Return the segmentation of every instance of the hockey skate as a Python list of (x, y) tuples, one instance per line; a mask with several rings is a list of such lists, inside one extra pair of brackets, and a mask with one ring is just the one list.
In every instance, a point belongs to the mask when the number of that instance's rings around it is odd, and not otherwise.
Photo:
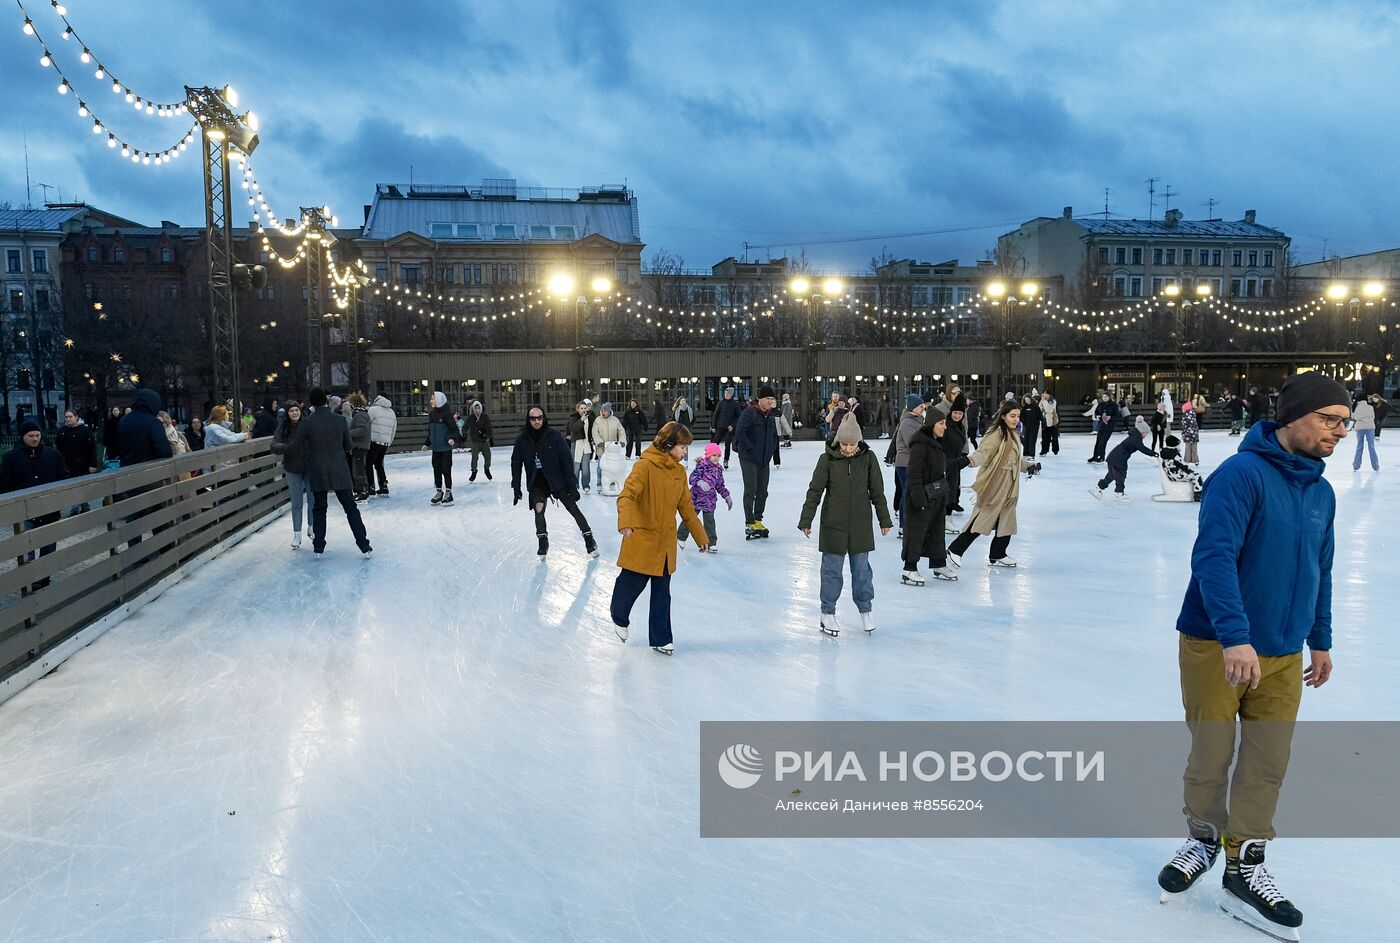
[(430, 501), (431, 505), (436, 506), (441, 505), (444, 499), (444, 494), (443, 489), (437, 489), (434, 497)]
[(1192, 818), (1189, 822), (1190, 837), (1167, 865), (1163, 867), (1158, 876), (1158, 882), (1163, 891), (1160, 902), (1165, 903), (1190, 888), (1203, 875), (1211, 869), (1219, 855), (1222, 847), (1217, 828), (1207, 823)]
[(761, 519), (756, 519), (751, 526), (758, 532), (758, 537), (767, 538), (771, 535)]
[(538, 547), (537, 554), (542, 562), (548, 553), (549, 545), (548, 537), (546, 533), (541, 533), (537, 535), (538, 537)]
[(1223, 883), (1225, 894), (1220, 905), (1222, 910), (1234, 918), (1275, 939), (1283, 941), (1299, 941), (1303, 915), (1278, 889), (1264, 865), (1265, 840), (1252, 839), (1242, 842), (1238, 859), (1227, 860)]
[(596, 541), (590, 531), (585, 531), (583, 535), (585, 542), (585, 549), (588, 556), (595, 559), (599, 557), (599, 552)]
[(441, 506), (451, 505), (453, 501), (452, 489), (448, 488), (444, 490), (441, 502)]

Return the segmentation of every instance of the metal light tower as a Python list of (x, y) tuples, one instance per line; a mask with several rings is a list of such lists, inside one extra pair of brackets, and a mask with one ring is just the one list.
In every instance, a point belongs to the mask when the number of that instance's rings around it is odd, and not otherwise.
[(325, 313), (322, 289), (323, 285), (323, 265), (322, 252), (334, 241), (328, 230), (331, 224), (327, 206), (300, 207), (302, 221), (306, 229), (307, 239), (316, 243), (306, 254), (308, 350), (308, 363), (318, 364), (318, 385), (329, 390), (332, 384), (328, 361), (325, 327)]
[(258, 144), (255, 120), (251, 112), (239, 117), (233, 110), (238, 101), (233, 89), (227, 86), (221, 89), (186, 87), (187, 106), (201, 128), (206, 225), (205, 240), (209, 271), (210, 331), (213, 359), (213, 399), (217, 402), (231, 401), (235, 413), (239, 408), (239, 366), (232, 230), (231, 191), (229, 187), (229, 147), (249, 156)]

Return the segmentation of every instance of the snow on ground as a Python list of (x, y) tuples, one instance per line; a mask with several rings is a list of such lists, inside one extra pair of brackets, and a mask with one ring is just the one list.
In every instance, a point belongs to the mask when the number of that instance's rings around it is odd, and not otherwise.
[[(433, 509), (427, 455), (390, 459), (392, 496), (365, 509), (375, 559), (361, 561), (334, 506), (326, 561), (289, 549), (285, 516), (170, 591), (0, 709), (0, 906), (9, 940), (672, 940), (1247, 941), (1261, 938), (1217, 912), (1218, 869), (1190, 899), (1160, 907), (1154, 877), (1177, 843), (1153, 840), (703, 840), (698, 837), (698, 723), (703, 720), (1178, 719), (1175, 618), (1187, 577), (1196, 506), (1151, 503), (1158, 472), (1139, 456), (1130, 463), (1128, 506), (1093, 500), (1088, 437), (1064, 436), (1064, 452), (1023, 488), (1015, 571), (987, 571), (980, 540), (955, 584), (901, 587), (895, 534), (876, 551), (876, 634), (817, 635), (818, 548), (794, 528), (817, 445), (785, 450), (766, 516), (773, 538), (745, 544), (740, 511), (720, 512), (719, 556), (686, 553), (674, 582), (677, 655), (667, 660), (645, 647), (645, 598), (639, 602), (630, 645), (614, 638), (607, 613), (618, 543), (612, 499), (583, 499), (604, 555), (590, 562), (566, 514), (551, 512), (552, 556), (537, 564), (530, 514), (511, 505), (506, 448), (497, 450), (496, 481), (467, 484), (460, 455), (456, 507)], [(1350, 441), (1328, 467), (1338, 494), (1334, 681), (1304, 695), (1304, 718), (1400, 720), (1396, 634), (1389, 628), (1400, 594), (1389, 569), (1400, 468), (1385, 437), (1383, 474), (1350, 471)], [(1399, 900), (1393, 841), (1278, 841), (1270, 851), (1271, 869), (1305, 914), (1308, 941), (1381, 939)], [(1207, 433), (1201, 449), (1207, 470), (1234, 449), (1239, 440)], [(741, 493), (736, 460), (729, 486)]]

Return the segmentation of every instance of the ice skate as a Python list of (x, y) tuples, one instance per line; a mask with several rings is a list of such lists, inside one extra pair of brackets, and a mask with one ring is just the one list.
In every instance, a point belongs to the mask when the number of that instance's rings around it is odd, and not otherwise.
[(538, 539), (538, 547), (537, 554), (542, 561), (548, 553), (549, 543), (547, 534), (543, 533), (537, 535)]
[(300, 531), (295, 531), (292, 538), (291, 545), (291, 550), (299, 550), (302, 544), (302, 536)]
[(756, 519), (751, 526), (757, 531), (757, 536), (764, 538), (769, 537), (769, 531), (766, 527), (761, 519)]
[(474, 470), (469, 476), (468, 483), (474, 483), (478, 474)]
[(718, 548), (714, 544), (710, 544), (706, 549), (707, 554), (718, 554)]
[(1158, 876), (1158, 882), (1163, 891), (1161, 899), (1164, 903), (1187, 890), (1214, 865), (1222, 847), (1217, 829), (1210, 824), (1192, 819), (1189, 823), (1190, 837), (1167, 865), (1163, 867)]
[(962, 564), (962, 560), (961, 555), (951, 552), (947, 552), (947, 561), (954, 566), (960, 568)]
[(954, 527), (945, 526), (945, 535), (956, 535), (960, 533), (960, 531), (958, 528)]
[(1132, 500), (1125, 493), (1121, 492), (1115, 494), (1115, 501), (1118, 503), (1128, 503)]
[(1097, 499), (1102, 500), (1103, 491), (1104, 490), (1097, 485), (1095, 485), (1089, 489), (1088, 488), (1089, 493)]
[(440, 505), (444, 499), (444, 494), (443, 489), (438, 488), (434, 496), (430, 501), (431, 505), (436, 506)]
[(897, 538), (901, 540), (904, 538), (904, 531), (903, 527), (899, 527), (897, 534)]
[(630, 635), (628, 626), (623, 626), (614, 624), (614, 631), (618, 638), (624, 643), (626, 643)]
[(668, 643), (661, 646), (652, 646), (652, 650), (660, 654), (671, 656), (674, 652), (674, 643)]
[(873, 617), (873, 613), (869, 612), (863, 612), (859, 614), (863, 629), (867, 634), (874, 633), (876, 626)]
[(453, 497), (451, 489), (449, 488), (444, 490), (441, 505), (445, 506), (453, 504)]
[(934, 568), (930, 571), (936, 580), (953, 581), (958, 581), (958, 576), (949, 568), (946, 566)]
[(588, 556), (595, 559), (599, 557), (599, 551), (596, 542), (590, 530), (583, 533), (585, 542), (585, 550)]
[(901, 582), (906, 585), (919, 586), (925, 585), (925, 579), (915, 570), (904, 570), (901, 575)]
[(389, 496), (389, 491), (387, 487), (382, 487), (377, 491), (377, 495), (381, 497)]
[(1303, 915), (1278, 889), (1264, 865), (1265, 841), (1261, 839), (1253, 839), (1242, 842), (1238, 859), (1227, 860), (1223, 883), (1225, 894), (1220, 904), (1221, 909), (1236, 919), (1276, 939), (1284, 941), (1298, 941)]
[(766, 537), (766, 533), (759, 528), (758, 522), (754, 522), (745, 527), (745, 541)]
[(312, 527), (308, 526), (305, 531), (305, 535), (308, 539), (312, 539), (314, 535), (313, 536), (313, 531)]
[(824, 613), (820, 616), (819, 625), (819, 629), (822, 633), (832, 637), (838, 637), (840, 633), (841, 629), (840, 625), (835, 614), (828, 614)]
[(372, 558), (374, 548), (367, 546), (361, 550), (362, 558), (367, 560)]
[(313, 551), (313, 559), (318, 563), (322, 562), (324, 558), (324, 550), (320, 551)]
[(490, 471), (488, 466), (488, 468), (484, 469), (484, 473), (487, 480), (492, 480), (492, 476)]
[(1009, 557), (1005, 557), (994, 560), (989, 560), (988, 567), (1014, 568), (1018, 566), (1017, 562), (1013, 559)]

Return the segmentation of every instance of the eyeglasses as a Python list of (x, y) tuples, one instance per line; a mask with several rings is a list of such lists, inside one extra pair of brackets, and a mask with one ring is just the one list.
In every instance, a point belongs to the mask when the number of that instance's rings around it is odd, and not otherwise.
[(531, 415), (527, 418), (532, 422), (543, 421), (544, 416), (540, 415)]
[(1346, 431), (1350, 431), (1354, 428), (1355, 420), (1348, 417), (1342, 417), (1318, 411), (1314, 411), (1314, 415), (1320, 417), (1325, 428), (1329, 430), (1345, 429)]

